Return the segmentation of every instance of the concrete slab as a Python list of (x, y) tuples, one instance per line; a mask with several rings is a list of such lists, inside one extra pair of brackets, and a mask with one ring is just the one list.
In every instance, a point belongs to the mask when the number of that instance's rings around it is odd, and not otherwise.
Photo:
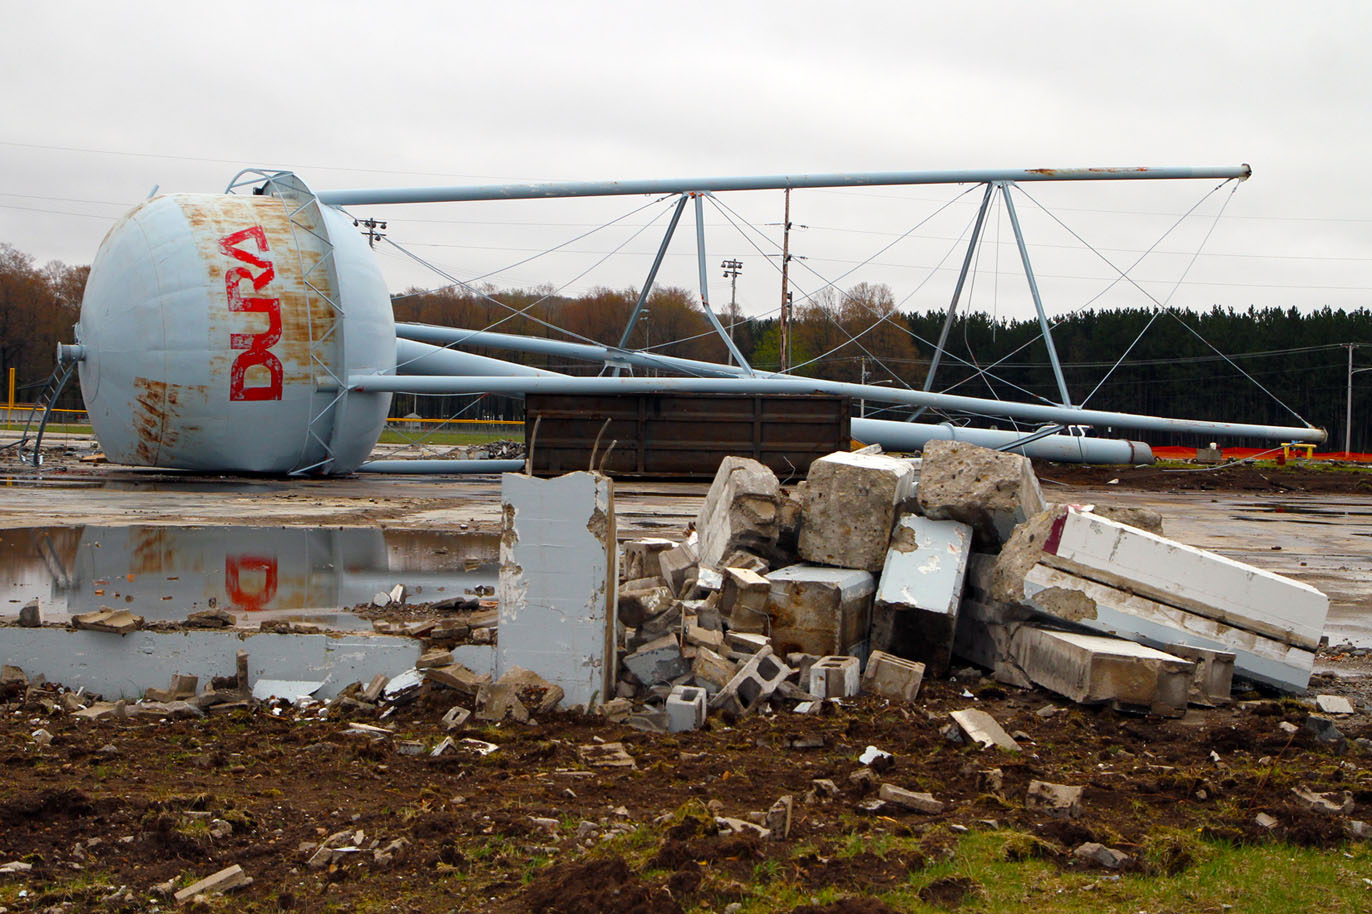
[(1035, 683), (1077, 702), (1089, 704), (1112, 702), (1148, 708), (1155, 713), (1178, 716), (1185, 712), (1195, 668), (1194, 663), (1156, 649), (1121, 639), (1023, 626), (1015, 634), (1012, 641), (1013, 656), (1020, 669)]
[(530, 670), (564, 689), (564, 705), (591, 707), (613, 695), (615, 675), (614, 641), (617, 606), (617, 548), (612, 480), (598, 473), (577, 472), (546, 480), (512, 473), (502, 476), (503, 524), (500, 549), (499, 632), (495, 676), (517, 666)]
[(913, 493), (917, 473), (909, 461), (882, 455), (839, 452), (825, 456), (811, 464), (803, 490), (799, 497), (802, 514), (797, 543), (799, 556), (809, 562), (879, 572), (884, 564), (899, 506)]
[(796, 564), (766, 574), (770, 586), (766, 609), (769, 618), (772, 645), (779, 655), (800, 652), (823, 656), (840, 655), (866, 656), (875, 582), (873, 575), (865, 570)]
[(1047, 564), (1260, 634), (1312, 650), (1318, 646), (1329, 607), (1329, 598), (1313, 587), (1206, 550), (1198, 549), (1109, 519), (1092, 512), (1069, 507), (1058, 511), (1043, 547)]
[(1235, 674), (1286, 691), (1303, 691), (1309, 683), (1315, 653), (1117, 588), (1084, 579), (1045, 565), (1034, 565), (1021, 583), (1024, 604), (1036, 611), (1100, 633), (1135, 640), (1156, 647), (1177, 643), (1235, 654)]
[(872, 647), (926, 664), (927, 671), (934, 676), (944, 676), (949, 667), (974, 531), (968, 524), (953, 520), (935, 520), (909, 513), (898, 520), (877, 588), (873, 614)]

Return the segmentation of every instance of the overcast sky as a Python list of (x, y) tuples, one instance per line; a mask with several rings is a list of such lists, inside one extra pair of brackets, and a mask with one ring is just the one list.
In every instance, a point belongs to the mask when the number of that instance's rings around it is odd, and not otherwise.
[[(89, 263), (113, 219), (151, 192), (219, 192), (240, 167), (292, 168), (315, 188), (861, 171), (1133, 165), (1253, 166), (1253, 178), (1234, 189), (1212, 181), (1026, 186), (1017, 200), (1049, 311), (1152, 304), (1358, 308), (1372, 304), (1372, 217), (1365, 173), (1372, 121), (1372, 5), (1361, 3), (989, 3), (831, 2), (647, 4), (639, 3), (41, 3), (4, 0), (0, 136), (0, 239), (42, 260)], [(349, 210), (388, 219), (388, 239), (455, 276), (509, 286), (547, 283), (571, 293), (641, 283), (672, 201), (620, 196), (593, 200), (449, 204)], [(792, 203), (798, 292), (864, 281), (887, 283), (904, 309), (945, 308), (979, 194), (954, 186), (795, 192)], [(781, 192), (720, 194), (706, 212), (712, 303), (729, 301), (719, 261), (742, 260), (738, 299), (750, 315), (774, 310), (781, 294), (776, 251)], [(970, 296), (973, 308), (1019, 317), (1033, 313), (1003, 208), (991, 222)], [(397, 249), (382, 243), (377, 252), (392, 290), (445, 284)], [(695, 288), (694, 229), (686, 223), (664, 268), (663, 282)], [(1143, 289), (1109, 280), (1154, 248), (1131, 274)], [(619, 218), (555, 255), (526, 259)]]

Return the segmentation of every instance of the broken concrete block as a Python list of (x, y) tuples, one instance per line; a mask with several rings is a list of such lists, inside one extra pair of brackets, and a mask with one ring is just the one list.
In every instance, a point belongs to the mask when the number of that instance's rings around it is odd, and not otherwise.
[(1012, 642), (1012, 652), (1016, 663), (1033, 682), (1079, 703), (1093, 704), (1111, 702), (1147, 708), (1154, 713), (1179, 717), (1185, 710), (1195, 670), (1194, 662), (1130, 641), (1097, 635), (1055, 631), (1024, 625), (1016, 633)]
[(698, 560), (695, 550), (689, 545), (683, 543), (661, 552), (658, 557), (660, 575), (672, 596), (681, 596), (689, 578), (693, 577)]
[(1095, 842), (1087, 842), (1078, 846), (1073, 853), (1075, 857), (1095, 863), (1107, 869), (1118, 869), (1129, 861), (1129, 856), (1120, 851), (1105, 846)]
[[(477, 674), (461, 664), (454, 663), (447, 666), (430, 668), (424, 671), (423, 678), (456, 691), (470, 698), (475, 698), (480, 688), (491, 681), (489, 674)], [(389, 697), (392, 693), (392, 687), (396, 685), (395, 679), (384, 690)]]
[(1164, 651), (1193, 662), (1196, 666), (1189, 697), (1191, 703), (1210, 707), (1227, 703), (1230, 699), (1235, 658), (1235, 653), (1173, 643), (1165, 645)]
[(690, 666), (682, 656), (680, 645), (673, 635), (664, 635), (623, 658), (623, 666), (645, 685), (669, 682), (689, 672)]
[(516, 688), (503, 680), (498, 682), (482, 685), (478, 691), (476, 698), (476, 708), (474, 716), (479, 720), (497, 722), (509, 718), (521, 723), (528, 722), (530, 715), (529, 710), (520, 699)]
[(1356, 713), (1352, 704), (1346, 697), (1333, 695), (1317, 695), (1315, 699), (1316, 703), (1316, 709), (1322, 713), (1329, 714), (1346, 715)]
[(426, 649), (415, 663), (415, 668), (421, 670), (430, 668), (447, 666), (453, 663), (452, 652), (440, 647)]
[(876, 592), (873, 614), (872, 648), (924, 663), (932, 676), (944, 676), (949, 668), (972, 541), (972, 527), (957, 520), (934, 520), (909, 513), (898, 520)]
[(745, 550), (734, 550), (725, 556), (721, 563), (723, 568), (739, 568), (755, 572), (761, 575), (767, 572), (771, 566), (768, 560)]
[(1305, 788), (1296, 787), (1292, 791), (1302, 806), (1312, 811), (1327, 815), (1346, 815), (1354, 811), (1355, 805), (1352, 793), (1346, 790), (1318, 793)]
[(661, 577), (659, 557), (662, 553), (675, 547), (676, 542), (663, 538), (646, 538), (624, 542), (623, 547), (623, 558), (624, 562), (623, 575), (628, 579)]
[(722, 709), (735, 716), (742, 716), (756, 709), (792, 674), (791, 669), (774, 654), (772, 648), (768, 645), (748, 660), (710, 702), (711, 708)]
[(1142, 507), (1094, 504), (1085, 506), (1083, 508), (1110, 520), (1147, 531), (1158, 536), (1165, 536), (1162, 514), (1154, 510)]
[(699, 536), (698, 560), (701, 565), (719, 568), (726, 555), (737, 549), (767, 553), (776, 545), (778, 534), (778, 503), (780, 499), (780, 487), (774, 472), (753, 459), (731, 456), (722, 461), (696, 519), (696, 530)]
[(973, 708), (951, 712), (950, 715), (970, 741), (981, 744), (985, 748), (993, 747), (1011, 751), (1020, 751), (1020, 746), (988, 712)]
[(247, 884), (251, 881), (239, 865), (234, 865), (221, 870), (210, 876), (200, 880), (175, 893), (174, 898), (178, 905), (189, 901), (198, 895), (206, 895), (212, 893), (221, 893)]
[(566, 704), (589, 707), (612, 696), (616, 677), (614, 641), (616, 624), (618, 574), (612, 481), (599, 473), (577, 472), (548, 480), (508, 473), (502, 477), (503, 516), (498, 590), (499, 634), (495, 665), (497, 677), (515, 666), (534, 671), (563, 690)]
[(820, 655), (850, 655), (862, 657), (867, 653), (872, 600), (875, 590), (875, 578), (865, 570), (796, 564), (769, 573), (766, 577), (770, 585), (765, 611), (770, 618), (772, 644), (778, 653), (802, 652)]
[(810, 465), (801, 502), (802, 516), (798, 539), (798, 554), (808, 562), (879, 572), (886, 559), (898, 507), (913, 492), (916, 475), (913, 465), (908, 461), (886, 456), (838, 452), (818, 459)]
[(22, 627), (39, 627), (43, 625), (44, 619), (40, 604), (37, 598), (29, 601), (20, 609), (19, 618), (19, 625)]
[(808, 673), (808, 691), (813, 695), (820, 698), (842, 698), (858, 695), (861, 683), (861, 667), (859, 658), (851, 656), (825, 656), (815, 661), (810, 665)]
[(533, 714), (546, 714), (560, 705), (564, 697), (563, 689), (534, 672), (516, 666), (509, 669), (498, 680), (497, 685), (505, 686), (513, 689), (521, 703)]
[[(1040, 613), (1097, 632), (1155, 645), (1181, 643), (1235, 654), (1234, 673), (1285, 691), (1302, 691), (1307, 686), (1314, 662), (1314, 651), (1295, 646), (1117, 588), (1098, 583), (1041, 563), (1033, 566), (1019, 581), (1022, 604)], [(1000, 568), (996, 570), (999, 587)]]
[(687, 644), (708, 648), (716, 652), (720, 650), (724, 641), (724, 633), (718, 630), (705, 628), (694, 622), (689, 622), (686, 628), (685, 637)]
[(114, 610), (103, 608), (96, 611), (72, 616), (72, 623), (76, 629), (114, 633), (123, 635), (141, 629), (144, 619), (125, 610)]
[(767, 631), (770, 619), (765, 610), (771, 585), (769, 579), (750, 569), (726, 567), (723, 572), (724, 578), (720, 597), (719, 610), (728, 620), (729, 627), (735, 631), (761, 633)]
[(1011, 650), (1012, 637), (1030, 613), (1022, 607), (992, 602), (986, 602), (966, 595), (960, 607), (954, 642), (954, 654), (990, 671), (997, 681), (1019, 688), (1032, 688), (1033, 684), (1014, 662)]
[(1006, 541), (1016, 526), (1044, 509), (1045, 503), (1030, 461), (1025, 456), (992, 450), (963, 442), (935, 439), (926, 445), (916, 494), (923, 513), (928, 518), (957, 520), (973, 526), (979, 544), (998, 544)]
[(391, 602), (397, 604), (403, 604), (407, 596), (407, 590), (403, 584), (395, 584), (388, 592)]
[(913, 701), (918, 693), (925, 670), (923, 663), (905, 660), (880, 651), (872, 651), (862, 676), (862, 689), (894, 700)]
[(943, 811), (945, 804), (926, 792), (915, 792), (900, 788), (888, 783), (883, 783), (879, 789), (878, 798), (888, 804), (926, 814), (937, 814)]
[(372, 597), (372, 606), (376, 608), (384, 608), (393, 603), (388, 591), (379, 591)]
[(1054, 784), (1037, 780), (1031, 780), (1028, 786), (1026, 798), (1026, 808), (1039, 811), (1055, 818), (1078, 818), (1081, 812), (1081, 801), (1085, 787)]
[(738, 672), (738, 666), (707, 647), (700, 647), (692, 664), (692, 673), (697, 683), (712, 693), (720, 691)]
[(1255, 816), (1254, 821), (1256, 825), (1266, 830), (1270, 830), (1274, 828), (1279, 824), (1279, 820), (1269, 814), (1260, 812)]
[(13, 686), (22, 689), (29, 685), (29, 679), (22, 668), (9, 664), (4, 664), (0, 669), (0, 687), (6, 687)]
[(665, 707), (669, 719), (668, 728), (669, 732), (683, 732), (697, 729), (704, 724), (706, 717), (707, 694), (704, 688), (681, 685), (675, 685), (666, 701)]
[(440, 725), (447, 731), (459, 729), (465, 725), (471, 716), (472, 712), (466, 708), (458, 705), (449, 709), (443, 716), (440, 721)]
[(198, 676), (190, 674), (175, 674), (170, 678), (169, 689), (172, 699), (184, 700), (194, 697), (198, 690)]
[(770, 837), (774, 840), (783, 840), (789, 837), (792, 822), (794, 803), (793, 798), (789, 795), (783, 795), (769, 809), (764, 819), (764, 825), (770, 833)]
[(588, 765), (600, 767), (635, 768), (636, 764), (633, 758), (625, 749), (621, 742), (612, 742), (608, 743), (583, 745), (577, 748), (578, 755), (582, 762)]
[(618, 621), (627, 627), (636, 628), (649, 619), (657, 617), (669, 610), (677, 602), (666, 586), (656, 585), (648, 588), (632, 589), (625, 587), (619, 590), (617, 601)]
[(611, 722), (618, 723), (625, 721), (632, 712), (633, 708), (632, 702), (625, 698), (615, 698), (601, 704), (598, 709), (600, 715)]

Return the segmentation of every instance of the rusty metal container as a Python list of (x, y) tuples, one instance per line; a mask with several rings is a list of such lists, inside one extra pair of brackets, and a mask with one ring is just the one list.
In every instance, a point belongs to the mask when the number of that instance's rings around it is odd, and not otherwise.
[(342, 213), (317, 205), (308, 190), (296, 182), (289, 196), (178, 194), (150, 198), (122, 218), (105, 237), (93, 263), (76, 331), (84, 350), (79, 381), (95, 433), (109, 459), (118, 463), (208, 471), (348, 473), (365, 459), (379, 436), (389, 406), (390, 394), (338, 393), (327, 381), (354, 373), (393, 371), (395, 364), (394, 324), (387, 288), (365, 242)]
[(812, 461), (832, 452), (851, 448), (848, 398), (819, 395), (783, 396), (674, 394), (629, 394), (600, 396), (530, 395), (526, 399), (525, 442), (532, 442), (533, 474), (549, 476), (588, 468), (598, 438), (597, 466), (613, 477), (711, 479), (726, 455), (752, 457), (772, 469), (782, 480), (803, 478)]

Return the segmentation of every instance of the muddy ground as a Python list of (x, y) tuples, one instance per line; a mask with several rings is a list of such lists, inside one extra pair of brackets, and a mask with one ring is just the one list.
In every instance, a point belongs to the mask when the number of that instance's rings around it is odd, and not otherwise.
[[(681, 735), (651, 734), (599, 719), (552, 712), (530, 724), (486, 724), (445, 733), (439, 718), (462, 697), (433, 684), (402, 706), (297, 709), (260, 706), (189, 720), (81, 720), (40, 706), (58, 690), (12, 691), (0, 728), (0, 862), (29, 862), (33, 869), (0, 885), (9, 911), (138, 911), (171, 906), (164, 892), (237, 863), (253, 884), (201, 909), (256, 911), (482, 910), (567, 912), (716, 910), (748, 898), (757, 882), (781, 879), (803, 891), (832, 887), (855, 896), (877, 895), (949, 855), (962, 829), (1014, 831), (1008, 853), (1049, 858), (1065, 868), (1095, 867), (1069, 855), (1082, 842), (1098, 841), (1132, 856), (1126, 867), (1162, 872), (1188, 865), (1184, 834), (1327, 847), (1343, 842), (1350, 820), (1372, 820), (1372, 777), (1369, 709), (1335, 722), (1344, 740), (1322, 743), (1307, 723), (1312, 711), (1297, 700), (1242, 692), (1230, 706), (1164, 719), (1072, 705), (1049, 694), (1008, 689), (970, 674), (960, 681), (928, 681), (913, 704), (863, 696), (813, 717), (782, 710)], [(1021, 751), (984, 750), (947, 738), (948, 712), (969, 707), (985, 709), (1021, 742)], [(741, 818), (768, 809), (784, 794), (796, 803), (789, 837), (777, 841), (717, 833), (710, 813)], [(1025, 806), (1031, 779), (1085, 787), (1079, 819), (1059, 819)], [(882, 782), (930, 794), (947, 805), (937, 815), (860, 808)], [(1292, 791), (1297, 788), (1350, 794), (1353, 811), (1332, 816), (1307, 810)], [(464, 749), (437, 757), (404, 754), (448, 737), (480, 739), (500, 747), (486, 756)], [(579, 749), (605, 742), (622, 742), (633, 767), (597, 767)], [(869, 744), (894, 754), (893, 765), (860, 782), (858, 757)], [(307, 864), (318, 844), (354, 847), (323, 867)], [(354, 721), (392, 730), (381, 739), (349, 731)], [(895, 852), (881, 842), (885, 836), (911, 839)], [(1320, 678), (1315, 690), (1337, 690), (1341, 680)], [(41, 727), (53, 736), (45, 747), (31, 735)], [(1276, 819), (1269, 829), (1256, 823), (1259, 812)], [(1366, 665), (1366, 658), (1343, 657), (1331, 662)], [(1000, 769), (999, 787), (981, 772)], [(834, 796), (815, 784), (831, 779)]]
[[(1186, 835), (1328, 847), (1340, 843), (1353, 820), (1372, 821), (1372, 757), (1357, 739), (1372, 739), (1372, 660), (1362, 653), (1324, 652), (1311, 690), (1352, 697), (1359, 713), (1333, 720), (1343, 738), (1320, 742), (1310, 706), (1297, 699), (1240, 691), (1230, 705), (1166, 719), (1073, 705), (1046, 692), (1013, 690), (973, 675), (957, 681), (928, 681), (912, 704), (863, 697), (806, 717), (782, 707), (729, 725), (713, 717), (704, 731), (673, 736), (642, 732), (600, 719), (553, 713), (528, 724), (473, 725), (448, 733), (439, 720), (462, 696), (434, 685), (403, 706), (291, 709), (256, 705), (189, 720), (82, 720), (44, 707), (61, 689), (9, 690), (0, 720), (0, 863), (29, 863), (29, 871), (0, 876), (0, 906), (10, 911), (141, 911), (176, 907), (164, 893), (237, 863), (253, 881), (247, 888), (188, 907), (240, 911), (721, 911), (765, 884), (786, 883), (803, 893), (831, 888), (850, 898), (843, 911), (886, 911), (873, 896), (914, 879), (951, 852), (963, 829), (997, 831), (1012, 855), (1043, 857), (1066, 869), (1093, 869), (1070, 851), (1095, 840), (1131, 855), (1126, 867), (1162, 873), (1189, 866)], [(1324, 469), (1231, 467), (1208, 474), (1043, 465), (1043, 480), (1098, 490), (1116, 478), (1124, 491), (1369, 493), (1369, 475)], [(1022, 742), (1018, 753), (979, 749), (947, 738), (948, 712), (969, 707), (985, 709)], [(715, 832), (713, 814), (742, 818), (768, 810), (783, 794), (795, 801), (790, 837), (775, 841)], [(1079, 818), (1062, 820), (1025, 806), (1031, 779), (1085, 787)], [(946, 805), (938, 814), (862, 809), (883, 782), (929, 794)], [(1295, 788), (1348, 794), (1353, 810), (1332, 815), (1304, 809)], [(622, 742), (634, 767), (593, 766), (578, 749), (602, 742)], [(437, 757), (404, 752), (431, 749), (446, 737), (480, 739), (500, 747), (488, 755), (462, 750)], [(870, 781), (852, 779), (869, 744), (894, 754), (893, 765)], [(948, 906), (976, 887), (945, 880), (927, 888), (929, 902)], [(323, 867), (307, 864), (323, 841), (351, 848)], [(353, 722), (392, 730), (379, 740), (349, 730)], [(1269, 829), (1257, 824), (1259, 812), (1276, 819)], [(1000, 786), (980, 773), (999, 768)], [(814, 784), (831, 779), (836, 795)]]
[(1372, 495), (1372, 468), (1347, 464), (1308, 462), (1293, 462), (1283, 466), (1247, 464), (1242, 463), (1217, 467), (1189, 466), (1168, 466), (1118, 467), (1052, 463), (1035, 461), (1035, 469), (1042, 481), (1070, 486), (1089, 486), (1118, 485), (1122, 491), (1157, 492), (1293, 493), (1342, 495)]

